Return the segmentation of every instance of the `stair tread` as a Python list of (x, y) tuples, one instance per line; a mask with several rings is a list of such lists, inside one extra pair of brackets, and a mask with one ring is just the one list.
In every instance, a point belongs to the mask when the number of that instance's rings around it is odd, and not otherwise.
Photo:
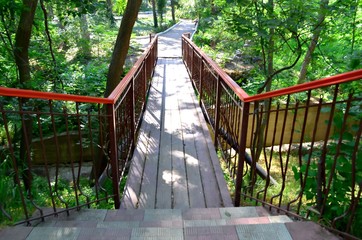
[(134, 240), (147, 238), (148, 239), (190, 239), (202, 237), (206, 239), (242, 239), (246, 236), (250, 239), (263, 239), (262, 237), (268, 237), (264, 239), (270, 239), (270, 234), (274, 234), (275, 239), (287, 240), (291, 239), (287, 229), (282, 223), (273, 223), (269, 224), (265, 224), (253, 225), (253, 227), (247, 227), (250, 225), (224, 226), (198, 226), (183, 228), (168, 228), (164, 227), (152, 228), (147, 227), (131, 228), (96, 228), (68, 227), (45, 227), (31, 228), (31, 231), (26, 240), (49, 239), (90, 239), (130, 239)]
[(272, 223), (268, 224), (262, 224), (237, 225), (236, 228), (238, 235), (241, 239), (275, 239), (288, 240), (292, 240), (292, 238), (288, 231), (288, 230), (284, 224), (278, 223)]
[(291, 222), (285, 224), (293, 239), (294, 240), (302, 240), (306, 239), (311, 240), (318, 240), (322, 239), (335, 240), (339, 240), (343, 239), (333, 234), (314, 222)]
[(189, 227), (175, 226), (171, 228), (166, 225), (159, 227), (149, 227), (145, 226), (135, 227), (132, 224), (127, 227), (119, 228), (109, 225), (96, 228), (51, 226), (41, 227), (21, 227), (19, 226), (12, 228), (0, 230), (0, 239), (8, 239), (17, 240), (25, 239), (29, 240), (38, 239), (74, 239), (78, 240), (83, 239), (91, 240), (96, 239), (130, 239), (134, 240), (147, 238), (148, 239), (278, 239), (283, 240), (316, 239), (331, 239), (336, 240), (340, 239), (313, 222), (288, 222), (286, 223), (252, 224), (230, 225), (202, 226), (195, 226)]
[(130, 239), (134, 240), (143, 239), (260, 239), (298, 240), (303, 239), (308, 235), (308, 239), (330, 239), (337, 240), (338, 238), (315, 223), (307, 222), (293, 222), (287, 215), (270, 215), (263, 207), (244, 207), (240, 208), (214, 208), (204, 209), (200, 208), (192, 209), (146, 209), (142, 210), (136, 209), (129, 210), (125, 209), (117, 210), (93, 210), (85, 209), (73, 212), (68, 216), (62, 213), (57, 217), (47, 217), (44, 222), (38, 222), (32, 227), (18, 226), (0, 230), (0, 239), (28, 240), (37, 239), (70, 239), (74, 240), (85, 239), (89, 240), (98, 239)]
[(83, 209), (79, 211), (72, 212), (69, 216), (62, 214), (57, 217), (53, 217), (57, 220), (77, 220), (81, 221), (85, 220), (108, 221), (129, 221), (166, 220), (196, 220), (219, 219), (246, 218), (264, 216), (268, 216), (268, 214), (262, 210), (259, 210), (258, 207), (241, 207), (239, 208), (189, 208), (181, 210), (182, 209), (127, 209), (111, 210)]
[(60, 220), (46, 221), (38, 224), (37, 227), (68, 227), (91, 228), (141, 228), (145, 227), (152, 228), (183, 228), (194, 227), (215, 226), (238, 225), (260, 224), (279, 223), (293, 222), (289, 217), (283, 215), (281, 216), (270, 216), (256, 217), (246, 218), (248, 217), (240, 218), (229, 218), (207, 219), (190, 219), (192, 220), (178, 218), (170, 219), (157, 217), (153, 219), (151, 218), (146, 218), (140, 221), (127, 221), (123, 220), (113, 221), (79, 220)]

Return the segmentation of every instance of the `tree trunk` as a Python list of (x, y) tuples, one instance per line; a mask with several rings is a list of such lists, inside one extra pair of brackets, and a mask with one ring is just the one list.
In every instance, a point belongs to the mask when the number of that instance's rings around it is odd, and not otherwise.
[(159, 22), (162, 29), (163, 21), (163, 16), (166, 5), (166, 0), (157, 0), (157, 11), (160, 18), (159, 20), (160, 20)]
[(37, 5), (38, 0), (23, 0), (23, 4), (24, 6), (22, 10), (18, 27), (15, 38), (15, 44), (14, 55), (17, 67), (18, 67), (20, 83), (24, 84), (23, 87), (27, 88), (26, 83), (30, 81), (31, 77), (30, 75), (29, 52), (29, 48), (32, 28), (35, 12)]
[(354, 52), (354, 50), (356, 39), (356, 35), (357, 21), (356, 21), (358, 9), (358, 0), (357, 0), (352, 4), (353, 10), (353, 15), (352, 19), (353, 17), (352, 24), (352, 32), (351, 49), (351, 54), (355, 53)]
[[(38, 0), (23, 0), (23, 6), (18, 27), (15, 38), (14, 54), (15, 60), (18, 70), (20, 83), (22, 88), (30, 88), (29, 83), (31, 79), (30, 65), (29, 60), (29, 48), (32, 30), (33, 23)], [(22, 164), (29, 160), (30, 152), (29, 146), (31, 145), (32, 137), (32, 118), (28, 115), (22, 115), (23, 118), (21, 132), (20, 155), (20, 160)], [(26, 164), (24, 164), (23, 177), (24, 184), (26, 190), (30, 193), (31, 178), (31, 174)], [(27, 99), (21, 99), (19, 104), (21, 109), (26, 103)]]
[[(138, 12), (142, 2), (142, 0), (129, 0), (127, 4), (122, 20), (119, 30), (115, 46), (112, 55), (112, 59), (108, 71), (106, 89), (104, 96), (108, 97), (116, 87), (120, 81), (121, 76), (123, 72), (123, 68), (127, 55), (130, 42), (131, 35), (134, 24), (137, 18)], [(94, 176), (97, 178), (101, 177), (104, 170), (107, 165), (107, 159), (104, 155), (97, 158), (92, 170), (91, 181)], [(103, 109), (104, 113), (107, 109)]]
[(127, 55), (130, 42), (131, 35), (134, 24), (137, 18), (138, 13), (142, 0), (133, 0), (127, 2), (127, 4), (122, 20), (119, 30), (115, 46), (113, 52), (111, 61), (108, 72), (106, 89), (105, 93), (105, 97), (109, 96), (112, 91), (113, 91), (120, 81), (121, 76), (123, 72), (123, 67)]
[(156, 5), (156, 0), (152, 0), (152, 6), (153, 16), (154, 24), (154, 28), (157, 28), (158, 26), (157, 14)]
[(107, 8), (107, 17), (108, 17), (110, 21), (110, 25), (113, 26), (115, 26), (115, 19), (113, 13), (113, 4), (112, 0), (106, 0)]
[(89, 29), (87, 16), (86, 14), (82, 14), (80, 17), (80, 22), (81, 38), (79, 42), (80, 53), (81, 57), (85, 58), (86, 59), (90, 59), (92, 54), (91, 53), (90, 34)]
[(172, 20), (174, 22), (176, 22), (175, 13), (175, 3), (176, 5), (175, 0), (171, 0), (171, 6)]
[(318, 16), (318, 21), (315, 27), (312, 38), (310, 43), (301, 68), (298, 81), (298, 84), (304, 83), (306, 80), (307, 71), (309, 66), (312, 59), (312, 55), (314, 52), (318, 42), (321, 33), (324, 28), (323, 21), (324, 23), (329, 2), (329, 0), (321, 0), (320, 4), (320, 8)]
[[(269, 29), (268, 43), (266, 49), (267, 47), (266, 54), (266, 78), (265, 91), (267, 92), (271, 90), (272, 83), (272, 79), (274, 72), (274, 58), (275, 44), (274, 40), (275, 30), (273, 25)], [(257, 118), (261, 117), (260, 125), (257, 129), (256, 135), (256, 147), (254, 150), (254, 161), (258, 161), (261, 155), (264, 144), (265, 139), (265, 133), (264, 133), (267, 123), (268, 119), (267, 114), (269, 110), (270, 105), (268, 99), (264, 101), (264, 110), (265, 114), (257, 115)], [(268, 16), (271, 20), (273, 18), (274, 8), (274, 0), (269, 0), (268, 3), (269, 7), (268, 12)], [(264, 87), (258, 88), (258, 93), (264, 92)], [(255, 103), (255, 109), (259, 108), (259, 103)]]

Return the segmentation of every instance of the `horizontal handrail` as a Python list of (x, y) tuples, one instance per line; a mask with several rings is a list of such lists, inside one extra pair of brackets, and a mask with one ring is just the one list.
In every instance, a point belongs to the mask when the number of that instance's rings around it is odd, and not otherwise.
[(129, 83), (139, 67), (141, 66), (145, 59), (150, 53), (150, 49), (156, 44), (157, 44), (158, 39), (159, 38), (155, 37), (148, 46), (141, 56), (136, 62), (132, 68), (131, 69), (117, 86), (112, 92), (109, 96), (108, 98), (113, 100), (115, 103), (115, 101), (121, 94)]
[(244, 99), (245, 102), (250, 102), (263, 100), (267, 99), (295, 93), (302, 92), (315, 89), (348, 82), (356, 80), (362, 79), (362, 69), (357, 70), (321, 79), (289, 87), (268, 92), (255, 95)]
[[(14, 178), (18, 187), (17, 193), (21, 201), (20, 206), (7, 204), (14, 196), (9, 191), (2, 194), (10, 198), (0, 200), (0, 210), (9, 220), (18, 224), (25, 222), (29, 223), (34, 220), (74, 209), (106, 201), (113, 197), (115, 209), (120, 207), (120, 182), (123, 178), (134, 149), (138, 129), (147, 100), (147, 95), (157, 61), (157, 38), (156, 36), (132, 68), (120, 82), (109, 97), (105, 98), (46, 92), (31, 90), (0, 87), (0, 159), (1, 167), (0, 172), (5, 177), (0, 180), (2, 185), (14, 184)], [(39, 199), (32, 192), (36, 185), (32, 179), (39, 179), (40, 183), (47, 182), (44, 193), (52, 202), (39, 203)], [(36, 104), (32, 101), (23, 101), (18, 105), (19, 100), (24, 98), (46, 100)], [(113, 190), (101, 187), (111, 180)], [(49, 214), (42, 211), (43, 207), (50, 207), (54, 210)], [(69, 191), (67, 197), (63, 196), (63, 187)]]
[[(361, 186), (358, 180), (358, 154), (361, 150), (362, 121), (358, 112), (362, 101), (359, 90), (341, 94), (341, 89), (350, 82), (359, 84), (362, 78), (362, 69), (314, 81), (253, 96), (249, 96), (208, 57), (186, 37), (183, 35), (183, 59), (194, 86), (199, 95), (199, 103), (210, 125), (215, 146), (221, 154), (229, 171), (229, 176), (235, 182), (234, 202), (235, 206), (254, 204), (261, 204), (277, 211), (281, 210), (292, 216), (311, 220), (324, 219), (318, 223), (329, 225), (335, 233), (353, 239), (352, 235), (361, 236), (361, 232), (356, 231), (362, 220), (359, 210), (361, 199)], [(328, 99), (319, 98), (316, 102), (312, 90), (329, 93)], [(260, 174), (263, 181), (258, 181)], [(261, 174), (260, 167), (265, 173)], [(345, 198), (338, 197), (346, 194)]]
[(201, 51), (201, 49), (194, 44), (191, 40), (184, 35), (181, 38), (194, 48), (201, 56), (225, 82), (237, 95), (241, 100), (247, 99), (249, 96), (236, 82), (219, 67), (217, 63), (214, 62), (211, 58)]
[(109, 104), (114, 103), (112, 99), (96, 97), (83, 96), (70, 94), (55, 93), (47, 92), (36, 91), (32, 90), (20, 89), (12, 88), (0, 87), (0, 96), (16, 97), (27, 98), (33, 98), (49, 100), (70, 101), (78, 102), (91, 103)]
[(362, 78), (362, 69), (357, 70), (329, 77), (324, 78), (301, 84), (272, 91), (251, 96), (250, 96), (227, 74), (208, 56), (188, 38), (184, 34), (183, 38), (188, 44), (192, 46), (196, 51), (212, 68), (223, 80), (237, 95), (243, 102), (250, 102), (268, 99), (269, 98), (306, 91), (327, 86), (344, 83), (360, 79)]
[(141, 56), (137, 61), (132, 68), (107, 98), (86, 96), (71, 94), (56, 93), (39, 91), (33, 90), (22, 89), (12, 88), (0, 87), (0, 96), (18, 97), (27, 98), (33, 98), (49, 100), (68, 101), (80, 102), (87, 103), (112, 104), (116, 101), (121, 94), (132, 79), (133, 75), (136, 73), (137, 69), (141, 66), (145, 59), (150, 53), (150, 48), (152, 48), (157, 40), (157, 37), (152, 40)]

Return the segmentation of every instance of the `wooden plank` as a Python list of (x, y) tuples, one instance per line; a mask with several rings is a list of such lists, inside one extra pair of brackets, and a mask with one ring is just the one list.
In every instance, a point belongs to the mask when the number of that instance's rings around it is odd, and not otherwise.
[(144, 209), (155, 208), (157, 180), (158, 161), (159, 149), (159, 143), (161, 123), (162, 94), (163, 82), (163, 66), (159, 65), (156, 69), (155, 77), (153, 79), (152, 84), (149, 95), (149, 99), (147, 105), (147, 109), (144, 121), (148, 122), (149, 128), (149, 137), (146, 157), (145, 158), (144, 170), (139, 199), (138, 208)]
[[(206, 207), (219, 207), (223, 205), (223, 203), (219, 192), (219, 188), (218, 183), (216, 179), (214, 167), (212, 159), (212, 154), (209, 149), (207, 144), (206, 137), (203, 130), (203, 126), (201, 123), (201, 117), (203, 120), (203, 116), (198, 114), (200, 113), (197, 110), (198, 106), (194, 98), (195, 95), (192, 86), (190, 81), (187, 85), (188, 90), (183, 90), (188, 93), (190, 100), (191, 105), (189, 105), (189, 108), (192, 109), (192, 112), (195, 117), (194, 124), (195, 133), (194, 133), (197, 158), (199, 161), (201, 180), (203, 187)], [(206, 128), (206, 123), (202, 122), (204, 123)], [(214, 152), (216, 151), (212, 149)]]
[(179, 97), (179, 106), (181, 118), (181, 125), (183, 137), (186, 173), (187, 175), (187, 186), (188, 190), (189, 202), (191, 208), (201, 208), (205, 207), (205, 200), (203, 188), (200, 173), (200, 167), (195, 145), (195, 138), (194, 134), (197, 130), (194, 128), (195, 124), (198, 120), (193, 109), (195, 106), (192, 99), (190, 94), (194, 94), (193, 90), (190, 90), (191, 83), (187, 72), (181, 60), (178, 60), (176, 64), (182, 66), (179, 66), (178, 74), (178, 81), (181, 83), (180, 90), (181, 93)]
[[(219, 190), (219, 184), (216, 177), (215, 172), (214, 165), (214, 161), (218, 162), (218, 160), (215, 149), (208, 146), (208, 141), (204, 138), (208, 137), (211, 143), (211, 139), (210, 135), (205, 135), (203, 129), (207, 127), (206, 122), (200, 120), (203, 120), (203, 115), (199, 113), (197, 109), (199, 108), (195, 99), (196, 97), (189, 78), (188, 78), (183, 91), (185, 93), (184, 98), (186, 109), (181, 110), (186, 113), (189, 110), (188, 116), (194, 116), (193, 120), (194, 141), (196, 154), (199, 165), (201, 178), (202, 188), (204, 192), (205, 202), (206, 207), (218, 207), (223, 206), (223, 201), (220, 195)], [(186, 99), (190, 99), (189, 100), (186, 105)], [(223, 176), (220, 168), (221, 175), (222, 178)], [(190, 192), (190, 198), (192, 195)]]
[(169, 87), (168, 92), (172, 94), (169, 95), (169, 100), (172, 110), (172, 124), (171, 128), (172, 134), (172, 177), (173, 199), (173, 208), (183, 209), (189, 207), (189, 196), (187, 186), (187, 176), (185, 164), (185, 158), (183, 138), (182, 128), (181, 121), (181, 112), (179, 107), (179, 103), (183, 101), (183, 87), (184, 83), (180, 74), (180, 67), (175, 60), (169, 60), (169, 64), (170, 66), (168, 74)]
[[(171, 134), (169, 129), (171, 118), (171, 111), (167, 109), (171, 108), (170, 107), (166, 100), (167, 94), (166, 92), (167, 84), (165, 76), (163, 79), (162, 97), (161, 126), (160, 142), (159, 140), (160, 150), (157, 176), (158, 176), (157, 182), (156, 197), (156, 208), (171, 208), (172, 196), (172, 191), (171, 187), (172, 183), (171, 172)], [(159, 64), (164, 64), (164, 76), (165, 74), (167, 66), (165, 60), (161, 59)]]
[(122, 204), (127, 208), (162, 208), (213, 207), (232, 206), (231, 201), (216, 153), (207, 126), (197, 102), (196, 97), (185, 67), (180, 59), (159, 59), (149, 96), (147, 107), (141, 127), (139, 139), (133, 158), (124, 198)]
[(195, 119), (195, 115), (192, 110), (186, 109), (190, 107), (188, 100), (181, 105), (183, 114), (182, 117), (183, 137), (184, 141), (185, 155), (186, 167), (188, 184), (189, 200), (191, 208), (205, 208), (205, 199), (202, 182), (200, 174), (200, 167), (195, 144), (195, 135), (196, 130), (194, 127), (194, 122), (198, 120)]
[[(218, 187), (218, 191), (219, 191), (223, 207), (233, 207), (233, 205), (229, 190), (228, 189), (221, 166), (219, 161), (220, 161), (218, 157), (208, 128), (201, 109), (200, 107), (196, 107), (195, 110), (196, 110), (199, 117), (200, 125), (201, 126), (205, 141), (210, 154), (211, 162), (212, 163)], [(192, 98), (195, 105), (196, 105), (198, 101), (197, 100), (195, 94), (191, 94)], [(193, 89), (190, 83), (189, 87)]]
[(121, 203), (121, 207), (128, 209), (137, 208), (138, 202), (138, 198), (140, 190), (140, 186), (142, 179), (145, 157), (147, 149), (148, 141), (147, 135), (149, 130), (147, 122), (142, 122), (137, 143), (136, 148), (133, 155), (130, 169), (128, 173), (128, 176), (125, 188), (123, 194)]

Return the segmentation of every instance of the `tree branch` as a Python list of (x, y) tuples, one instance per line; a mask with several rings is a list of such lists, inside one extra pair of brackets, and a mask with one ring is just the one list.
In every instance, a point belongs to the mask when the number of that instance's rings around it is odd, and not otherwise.
[(55, 92), (56, 90), (56, 80), (59, 80), (62, 86), (63, 87), (64, 87), (63, 82), (58, 78), (57, 63), (54, 52), (53, 47), (52, 40), (49, 29), (48, 18), (48, 14), (46, 8), (44, 4), (44, 0), (40, 0), (40, 5), (43, 12), (44, 18), (45, 31), (48, 41), (49, 45), (49, 49), (56, 72), (56, 78), (53, 82), (53, 87)]
[(302, 54), (302, 45), (300, 41), (299, 36), (294, 32), (292, 32), (295, 37), (295, 38), (297, 42), (297, 50), (298, 54), (294, 62), (290, 65), (282, 68), (273, 72), (273, 74), (269, 75), (263, 85), (259, 88), (257, 92), (259, 93), (263, 92), (264, 88), (271, 82), (274, 77), (275, 76), (280, 73), (284, 71), (288, 70), (292, 68), (296, 65), (300, 58)]

